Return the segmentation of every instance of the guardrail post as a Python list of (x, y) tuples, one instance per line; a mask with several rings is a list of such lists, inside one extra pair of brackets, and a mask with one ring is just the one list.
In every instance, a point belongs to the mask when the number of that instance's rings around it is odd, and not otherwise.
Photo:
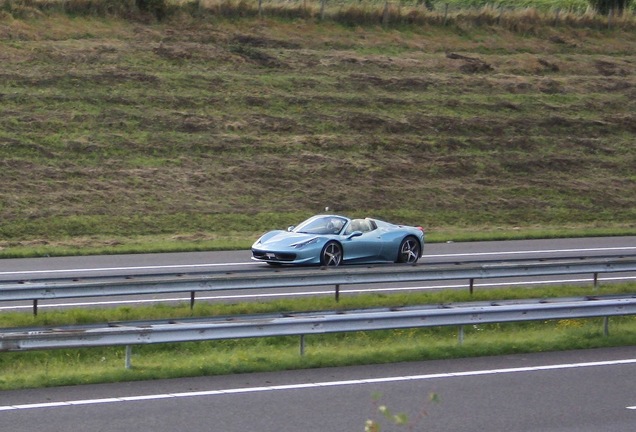
[(304, 356), (305, 350), (305, 339), (304, 334), (301, 334), (300, 337), (300, 356)]
[(338, 302), (339, 302), (340, 294), (340, 286), (341, 285), (337, 284), (335, 286), (335, 301)]
[(37, 316), (38, 312), (38, 301), (39, 300), (35, 299), (33, 301), (33, 315), (36, 316)]
[(594, 274), (594, 289), (597, 290), (599, 285), (598, 282), (598, 274), (596, 271)]
[(463, 345), (464, 337), (464, 327), (463, 325), (459, 327), (458, 343), (460, 346)]
[(191, 291), (190, 294), (190, 309), (193, 310), (195, 301), (195, 291)]
[(383, 12), (382, 24), (383, 26), (387, 26), (389, 22), (389, 2), (387, 1), (386, 0)]
[(472, 277), (470, 280), (469, 289), (469, 293), (472, 295), (474, 291), (474, 280)]
[(131, 363), (132, 349), (131, 345), (126, 345), (125, 350), (125, 367), (127, 370), (131, 369)]
[(605, 337), (609, 336), (609, 317), (605, 315), (604, 320), (603, 326), (604, 330), (604, 335)]

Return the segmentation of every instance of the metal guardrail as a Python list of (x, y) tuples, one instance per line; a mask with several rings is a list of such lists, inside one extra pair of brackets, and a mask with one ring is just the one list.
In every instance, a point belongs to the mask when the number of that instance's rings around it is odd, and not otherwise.
[(621, 258), (583, 259), (557, 259), (549, 261), (540, 261), (505, 263), (431, 265), (360, 267), (309, 269), (287, 269), (196, 274), (174, 274), (143, 276), (128, 276), (124, 278), (86, 277), (73, 280), (57, 279), (0, 283), (0, 301), (33, 301), (33, 313), (37, 314), (38, 300), (126, 295), (141, 295), (189, 292), (193, 307), (196, 292), (228, 290), (261, 289), (334, 285), (336, 300), (339, 299), (340, 285), (455, 280), (470, 280), (469, 288), (472, 294), (474, 279), (525, 277), (560, 275), (593, 274), (595, 286), (599, 273), (636, 272), (636, 256)]
[[(126, 367), (130, 366), (130, 346), (144, 344), (186, 342), (227, 339), (301, 335), (301, 356), (304, 352), (304, 336), (313, 334), (443, 326), (455, 326), (540, 320), (606, 317), (605, 328), (607, 333), (607, 316), (636, 315), (636, 295), (607, 297), (591, 297), (575, 299), (534, 300), (494, 303), (478, 302), (454, 305), (444, 305), (346, 311), (256, 315), (193, 319), (173, 321), (117, 323), (97, 325), (65, 327), (50, 329), (8, 329), (0, 335), (0, 351), (18, 351), (126, 345)], [(463, 339), (463, 332), (460, 332), (460, 343)]]

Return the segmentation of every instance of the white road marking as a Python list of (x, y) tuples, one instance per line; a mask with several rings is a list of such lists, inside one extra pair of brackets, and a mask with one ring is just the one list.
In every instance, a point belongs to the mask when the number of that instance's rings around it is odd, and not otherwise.
[(424, 258), (432, 257), (437, 258), (451, 257), (468, 256), (481, 256), (504, 255), (531, 254), (543, 254), (573, 252), (600, 252), (619, 251), (623, 250), (628, 251), (636, 250), (636, 247), (614, 247), (594, 248), (572, 249), (539, 250), (525, 251), (513, 251), (491, 252), (482, 252), (443, 254), (425, 254)]
[[(500, 374), (523, 373), (593, 367), (615, 366), (636, 364), (636, 359), (618, 360), (537, 366), (483, 370), (465, 371), (418, 375), (358, 379), (339, 381), (332, 381), (253, 387), (221, 389), (176, 393), (167, 393), (94, 399), (33, 403), (0, 406), (0, 411), (8, 411), (67, 407), (83, 405), (95, 405), (107, 403), (117, 403), (141, 401), (150, 401), (164, 399), (218, 396), (232, 394), (243, 394), (267, 391), (301, 390), (322, 387), (331, 387), (372, 384), (395, 382), (433, 380), (433, 379), (458, 378), (472, 376), (482, 376)], [(626, 407), (630, 409), (636, 409), (636, 407)]]
[(102, 272), (119, 271), (142, 270), (154, 270), (177, 269), (199, 268), (212, 267), (235, 266), (256, 265), (260, 263), (256, 262), (240, 262), (238, 263), (215, 263), (195, 264), (173, 265), (149, 266), (114, 267), (94, 268), (59, 269), (49, 270), (34, 270), (8, 271), (0, 272), (0, 275), (39, 274), (46, 274), (88, 272)]
[[(190, 297), (175, 297), (173, 298), (162, 298), (83, 302), (46, 304), (39, 304), (37, 309), (91, 306), (101, 307), (104, 306), (145, 304), (179, 302), (190, 302)], [(321, 291), (308, 291), (293, 293), (286, 292), (282, 293), (244, 294), (232, 295), (200, 296), (196, 297), (195, 301), (209, 301), (276, 298), (283, 297), (295, 297), (325, 295), (334, 295), (332, 288)], [(410, 287), (370, 288), (362, 289), (341, 289), (339, 294), (355, 294), (385, 292), (414, 291), (468, 288), (468, 284), (453, 284), (445, 285)], [(589, 283), (594, 280), (590, 278), (576, 279), (510, 282), (488, 283), (475, 284), (474, 288), (504, 287), (555, 284), (568, 284)], [(12, 311), (32, 309), (32, 304), (22, 305), (0, 306), (0, 311)], [(626, 277), (617, 277), (599, 278), (599, 282), (620, 281), (636, 280), (636, 275)]]

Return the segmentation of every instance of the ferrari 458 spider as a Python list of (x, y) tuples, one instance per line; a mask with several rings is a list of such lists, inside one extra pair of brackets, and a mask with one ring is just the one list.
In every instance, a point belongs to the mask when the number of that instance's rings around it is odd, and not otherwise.
[(335, 266), (350, 263), (374, 263), (387, 261), (412, 264), (416, 263), (422, 254), (424, 243), (424, 232), (422, 228), (402, 225), (397, 225), (371, 218), (353, 219), (336, 215), (316, 215), (295, 226), (288, 227), (287, 231), (281, 230), (270, 231), (259, 238), (252, 246), (252, 259), (274, 265), (285, 264)]

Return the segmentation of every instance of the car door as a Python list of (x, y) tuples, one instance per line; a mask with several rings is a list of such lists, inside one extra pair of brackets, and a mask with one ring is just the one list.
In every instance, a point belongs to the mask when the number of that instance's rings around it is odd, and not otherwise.
[(356, 262), (367, 262), (376, 261), (379, 259), (382, 249), (382, 244), (379, 230), (375, 230), (364, 232), (350, 229), (345, 231), (344, 238), (342, 242), (344, 255), (344, 260), (351, 263)]

